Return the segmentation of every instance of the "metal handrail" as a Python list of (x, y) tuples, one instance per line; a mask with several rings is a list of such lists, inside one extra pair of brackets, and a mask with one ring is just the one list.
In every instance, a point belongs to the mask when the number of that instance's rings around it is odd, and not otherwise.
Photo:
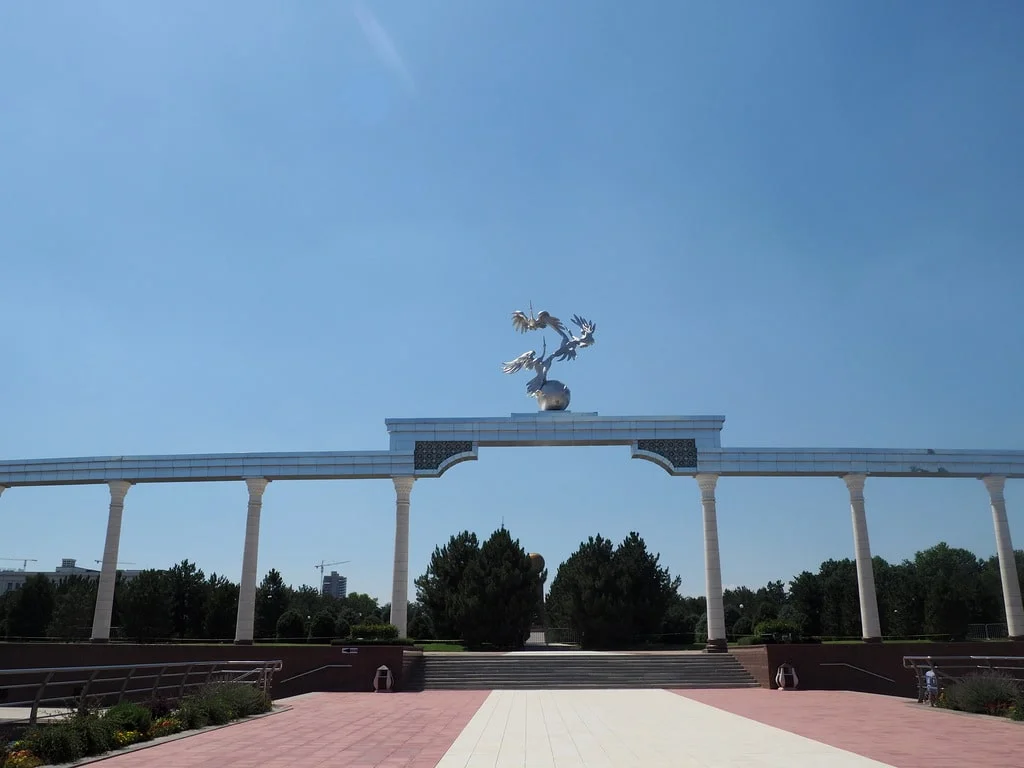
[[(189, 689), (203, 686), (213, 682), (223, 682), (253, 685), (269, 695), (274, 674), (283, 668), (282, 660), (258, 660), (254, 661), (220, 661), (152, 663), (131, 665), (102, 665), (7, 669), (0, 670), (0, 692), (7, 694), (14, 691), (33, 691), (29, 698), (2, 701), (4, 707), (30, 706), (29, 722), (33, 724), (37, 721), (39, 707), (47, 703), (66, 703), (70, 700), (76, 701), (79, 708), (84, 707), (91, 690), (109, 689), (95, 695), (105, 698), (116, 698), (116, 704), (135, 694), (145, 694), (153, 698), (162, 691), (173, 690), (179, 698)], [(3, 683), (3, 678), (42, 678), (27, 682)], [(55, 689), (69, 689), (71, 693), (55, 694)], [(74, 675), (74, 679), (63, 679), (67, 675)], [(47, 695), (48, 688), (52, 695)]]
[(969, 655), (965, 656), (903, 656), (903, 668), (914, 670), (918, 689), (918, 703), (924, 702), (928, 694), (925, 673), (929, 671), (933, 672), (940, 686), (945, 683), (957, 681), (969, 673), (981, 670), (1007, 672), (1014, 676), (1024, 676), (1024, 656), (990, 656)]
[(324, 670), (329, 669), (352, 668), (353, 665), (349, 664), (329, 664), (305, 671), (285, 679), (279, 680), (280, 685), (302, 677)]
[(871, 671), (867, 669), (843, 662), (833, 662), (829, 663), (823, 662), (819, 666), (843, 666), (875, 677), (888, 682), (893, 683), (897, 682), (894, 679), (886, 677), (880, 674)]

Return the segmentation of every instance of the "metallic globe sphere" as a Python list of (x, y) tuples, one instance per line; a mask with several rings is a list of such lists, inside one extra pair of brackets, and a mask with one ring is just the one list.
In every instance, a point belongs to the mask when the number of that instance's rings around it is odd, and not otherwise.
[(556, 380), (547, 380), (536, 394), (536, 398), (541, 411), (562, 411), (568, 408), (570, 400), (570, 391), (568, 387), (561, 382)]

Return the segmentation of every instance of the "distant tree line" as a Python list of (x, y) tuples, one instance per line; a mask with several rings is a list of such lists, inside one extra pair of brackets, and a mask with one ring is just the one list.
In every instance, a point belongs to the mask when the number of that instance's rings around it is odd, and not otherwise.
[[(208, 576), (192, 562), (185, 560), (166, 570), (144, 570), (132, 579), (116, 578), (111, 637), (142, 642), (165, 640), (234, 640), (240, 586), (215, 572)], [(285, 584), (279, 571), (271, 568), (257, 588), (254, 636), (259, 640), (306, 641), (349, 637), (353, 627), (370, 628), (379, 635), (388, 633), (379, 627), (389, 621), (390, 605), (380, 606), (375, 598), (355, 592), (340, 600), (323, 594), (315, 587), (304, 585), (295, 589)], [(22, 587), (0, 596), (0, 637), (84, 640), (90, 638), (98, 581), (75, 575), (55, 582), (42, 573), (29, 576)]]
[[(590, 648), (619, 648), (654, 643), (680, 645), (699, 644), (707, 641), (706, 598), (681, 596), (679, 577), (673, 577), (636, 532), (617, 545), (599, 535), (587, 539), (557, 570), (544, 606), (548, 627), (569, 629), (569, 637)], [(451, 537), (445, 546), (436, 548), (426, 573), (416, 580), (418, 612), (408, 629), (415, 639), (464, 639), (468, 645), (514, 646), (527, 635), (531, 621), (530, 596), (537, 583), (528, 576), (528, 558), (504, 528), (480, 547), (476, 535), (466, 530)], [(980, 559), (971, 552), (940, 543), (896, 565), (874, 557), (873, 568), (883, 637), (964, 639), (970, 624), (991, 624), (995, 636), (1005, 620), (998, 558)], [(728, 639), (741, 642), (758, 642), (780, 638), (857, 638), (862, 635), (855, 560), (845, 559), (823, 561), (817, 572), (803, 571), (787, 584), (775, 580), (757, 589), (745, 587), (725, 590), (723, 598)], [(1016, 552), (1017, 570), (1024, 591), (1024, 551)]]
[[(685, 645), (707, 641), (706, 599), (680, 595), (680, 578), (672, 576), (635, 532), (616, 545), (599, 535), (591, 537), (558, 567), (543, 607), (536, 596), (545, 574), (534, 574), (526, 552), (504, 527), (481, 544), (474, 532), (462, 531), (434, 551), (425, 573), (415, 580), (417, 601), (408, 605), (408, 636), (420, 640), (461, 640), (471, 647), (516, 648), (522, 646), (542, 610), (548, 627), (565, 629), (587, 648), (612, 648), (651, 644)], [(970, 624), (1002, 625), (1005, 621), (998, 561), (941, 543), (895, 565), (876, 557), (873, 562), (882, 634), (887, 637), (960, 639), (966, 636)], [(144, 642), (163, 640), (234, 640), (239, 586), (214, 572), (208, 576), (186, 559), (167, 570), (145, 570), (129, 581), (117, 576), (111, 637)], [(804, 638), (856, 638), (862, 635), (855, 561), (845, 559), (824, 561), (816, 572), (804, 571), (787, 583), (776, 580), (756, 589), (745, 587), (724, 590), (725, 621), (730, 641), (755, 642), (781, 633)], [(389, 625), (390, 605), (356, 592), (339, 601), (311, 586), (289, 587), (273, 568), (257, 588), (254, 635), (256, 640), (298, 642), (348, 638), (358, 626), (362, 637), (384, 639), (395, 632)], [(39, 573), (28, 577), (22, 588), (0, 595), (0, 637), (84, 640), (90, 637), (98, 582), (73, 575), (56, 582)], [(1016, 551), (1017, 573), (1024, 591), (1024, 551)]]

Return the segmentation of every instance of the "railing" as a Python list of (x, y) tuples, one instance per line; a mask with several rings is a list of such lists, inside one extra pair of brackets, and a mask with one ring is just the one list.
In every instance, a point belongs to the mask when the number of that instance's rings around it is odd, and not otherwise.
[(296, 679), (328, 669), (343, 669), (352, 668), (353, 665), (349, 664), (329, 664), (305, 671), (279, 681), (280, 685)]
[(950, 682), (955, 682), (968, 674), (983, 671), (996, 671), (1006, 673), (1013, 677), (1024, 678), (1024, 657), (1018, 656), (904, 656), (903, 661), (904, 668), (913, 670), (916, 676), (918, 692), (918, 703), (924, 702), (928, 695), (926, 673), (933, 672), (940, 689)]
[(887, 682), (893, 683), (897, 682), (895, 680), (871, 671), (867, 669), (843, 662), (823, 662), (818, 665), (821, 666), (841, 666), (869, 675)]
[(557, 644), (578, 645), (580, 642), (580, 635), (579, 631), (568, 628), (545, 628), (545, 642), (548, 644)]
[(40, 706), (49, 705), (84, 708), (91, 698), (111, 705), (135, 696), (181, 698), (190, 690), (214, 683), (232, 683), (253, 685), (269, 694), (274, 673), (283, 669), (281, 660), (262, 660), (258, 661), (227, 661), (181, 662), (123, 665), (36, 668), (0, 670), (0, 707), (30, 707), (29, 722), (36, 723)]
[(1006, 623), (996, 622), (997, 623), (975, 624), (969, 624), (967, 631), (967, 639), (975, 640), (983, 640), (1004, 639), (1008, 638), (1008, 626)]

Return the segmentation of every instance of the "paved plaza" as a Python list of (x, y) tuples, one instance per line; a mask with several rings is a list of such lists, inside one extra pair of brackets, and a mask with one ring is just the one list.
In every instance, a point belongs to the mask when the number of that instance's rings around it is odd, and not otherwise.
[(311, 694), (284, 701), (287, 711), (104, 760), (104, 768), (282, 768), (289, 766), (372, 768), (634, 768), (947, 768), (975, 765), (1024, 768), (1024, 725), (930, 709), (902, 699), (845, 692), (744, 690), (433, 691), (405, 694)]

